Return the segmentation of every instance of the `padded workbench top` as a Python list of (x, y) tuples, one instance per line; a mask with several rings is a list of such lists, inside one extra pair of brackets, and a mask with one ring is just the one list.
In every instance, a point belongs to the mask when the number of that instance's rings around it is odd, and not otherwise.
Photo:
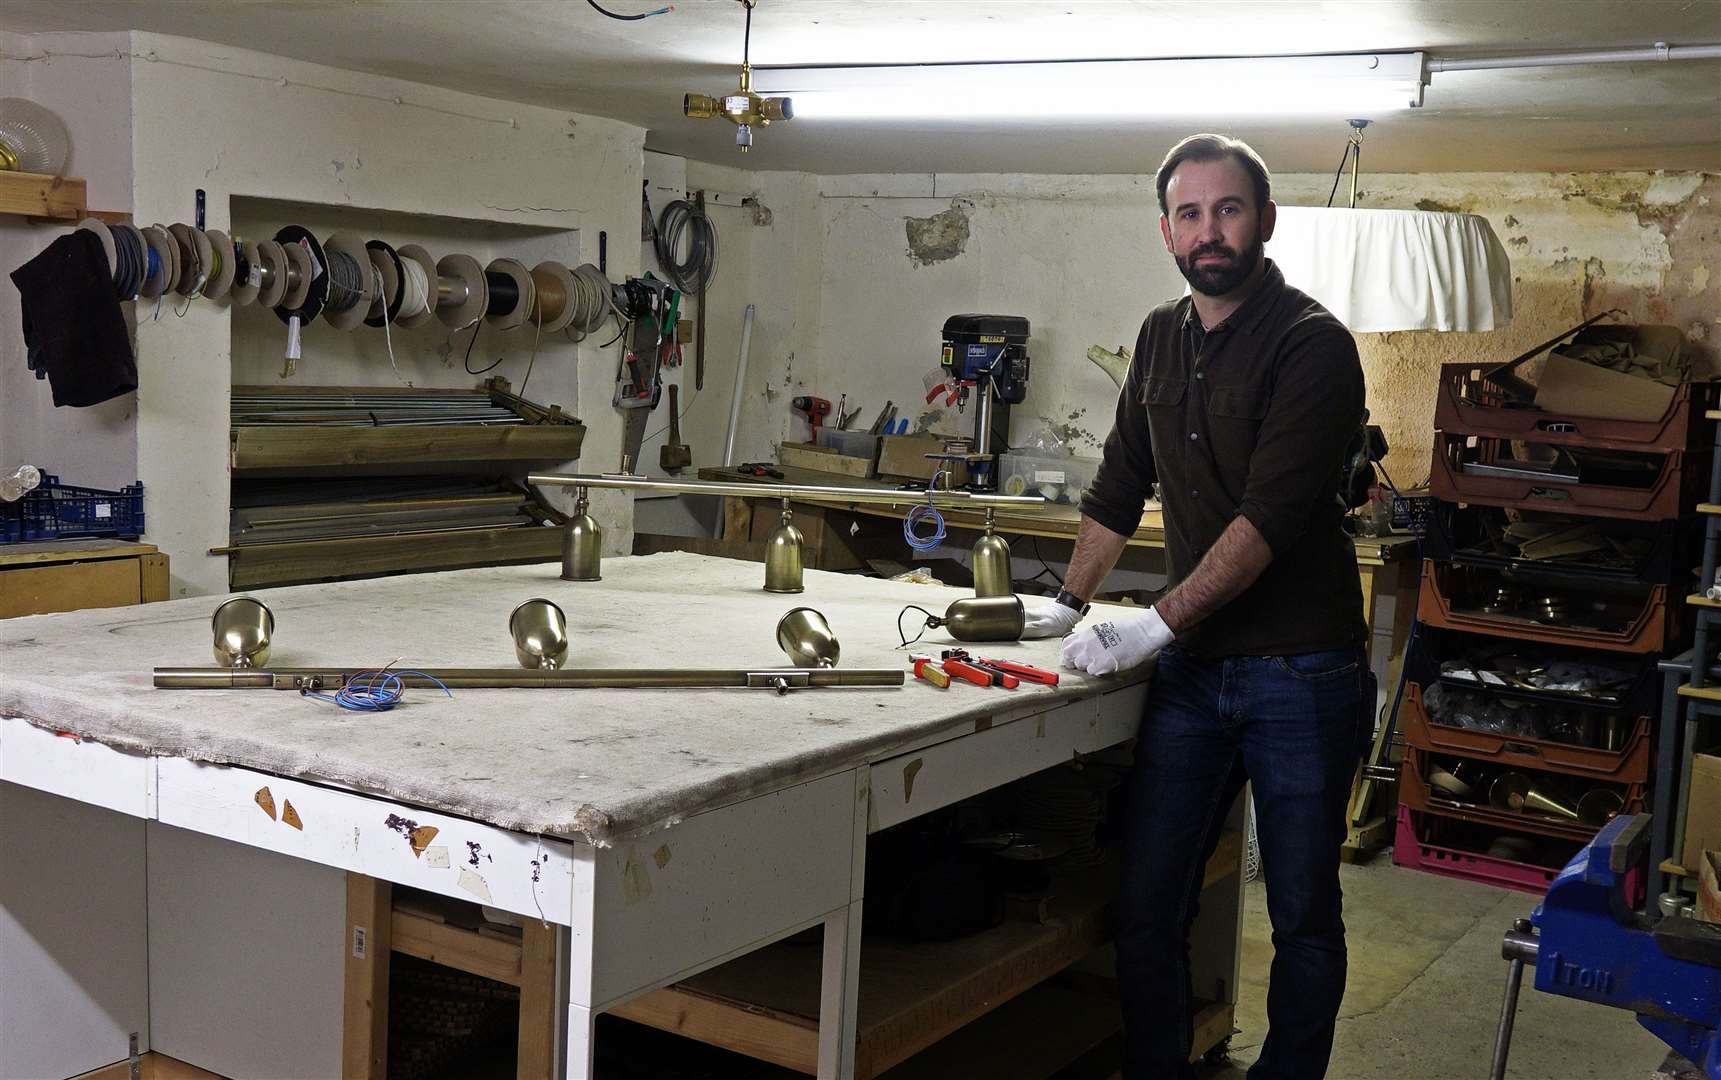
[[(507, 828), (601, 844), (654, 829), (703, 810), (876, 758), (934, 735), (972, 729), (974, 720), (1034, 711), (1143, 679), (1145, 672), (1099, 680), (1066, 671), (1058, 688), (985, 689), (959, 683), (944, 692), (911, 679), (903, 688), (802, 690), (783, 696), (759, 690), (457, 690), (452, 700), (433, 690), (409, 690), (404, 704), (386, 713), (355, 712), (284, 690), (154, 690), (152, 667), (213, 665), (209, 621), (216, 597), (0, 621), (0, 713), (127, 750), (249, 767), (283, 776), (328, 781)], [(906, 603), (938, 612), (968, 591), (808, 571), (800, 596), (765, 594), (760, 564), (679, 553), (605, 560), (601, 583), (562, 582), (556, 564), (479, 569), (257, 591), (277, 617), (271, 663), (281, 666), (517, 667), (507, 617), (520, 601), (542, 595), (563, 606), (570, 624), (569, 668), (645, 666), (727, 668), (788, 666), (774, 639), (775, 623), (792, 606), (811, 606), (826, 614), (842, 646), (841, 667), (906, 667), (909, 650), (897, 649), (896, 616)], [(1055, 669), (1060, 643), (1053, 640), (983, 647), (986, 652)], [(954, 643), (934, 630), (915, 649), (933, 653)]]

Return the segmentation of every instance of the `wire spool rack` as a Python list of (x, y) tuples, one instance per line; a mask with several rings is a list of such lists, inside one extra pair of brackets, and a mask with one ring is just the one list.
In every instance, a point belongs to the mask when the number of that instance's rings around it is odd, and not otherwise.
[(336, 329), (417, 327), (437, 318), (452, 331), (486, 322), (497, 330), (531, 329), (538, 333), (590, 334), (620, 313), (608, 277), (589, 263), (572, 268), (552, 259), (528, 268), (516, 259), (498, 258), (486, 265), (461, 252), (434, 258), (423, 247), (337, 233), (321, 240), (302, 226), (286, 225), (268, 238), (241, 237), (180, 223), (139, 227), (87, 218), (76, 226), (99, 237), (120, 302), (205, 300), (226, 305), (257, 305), (274, 311), (285, 322), (297, 317), (302, 327), (320, 319)]

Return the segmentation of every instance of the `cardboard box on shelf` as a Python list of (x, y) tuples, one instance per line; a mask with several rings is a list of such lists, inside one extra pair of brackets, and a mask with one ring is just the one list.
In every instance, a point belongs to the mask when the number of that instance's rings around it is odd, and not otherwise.
[[(1578, 333), (1570, 344), (1552, 350), (1537, 382), (1535, 405), (1548, 412), (1573, 416), (1652, 422), (1664, 416), (1672, 403), (1677, 388), (1647, 377), (1611, 370), (1565, 354), (1562, 350), (1582, 351), (1584, 347), (1617, 344), (1629, 344), (1637, 355), (1673, 369), (1681, 362), (1685, 339), (1678, 327), (1655, 325), (1594, 325)], [(1691, 378), (1706, 378), (1706, 372), (1693, 372)]]
[(1698, 873), (1704, 850), (1721, 851), (1721, 746), (1694, 754), (1689, 785), (1683, 847), (1681, 854), (1681, 864), (1689, 874)]

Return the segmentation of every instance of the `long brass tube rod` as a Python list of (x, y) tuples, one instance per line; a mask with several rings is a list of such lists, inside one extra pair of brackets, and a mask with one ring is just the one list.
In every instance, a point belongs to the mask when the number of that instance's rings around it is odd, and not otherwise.
[[(797, 484), (667, 480), (611, 474), (588, 475), (582, 474), (532, 473), (527, 476), (527, 484), (746, 497), (840, 502), (881, 505), (910, 505), (927, 501), (928, 493), (924, 491)], [(929, 493), (933, 504), (942, 508), (993, 507), (1030, 510), (1048, 505), (1047, 500), (1039, 496), (1011, 496), (941, 490)]]
[[(422, 673), (393, 672), (407, 688), (434, 689), (439, 682), (454, 689), (501, 688), (552, 689), (746, 688), (783, 690), (800, 688), (883, 687), (904, 685), (906, 673), (897, 669), (740, 668), (734, 669), (606, 669), (434, 668)], [(297, 668), (155, 667), (154, 686), (160, 689), (232, 689), (335, 690), (370, 668)]]

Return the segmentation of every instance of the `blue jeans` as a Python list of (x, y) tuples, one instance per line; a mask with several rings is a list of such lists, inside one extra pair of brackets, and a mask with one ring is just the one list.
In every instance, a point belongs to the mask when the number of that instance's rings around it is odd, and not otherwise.
[(1189, 932), (1198, 910), (1204, 866), (1215, 848), (1229, 810), (1246, 781), (1252, 783), (1274, 949), (1267, 1003), (1269, 1030), (1250, 1080), (1314, 1080), (1325, 1075), (1347, 972), (1339, 868), (1350, 782), (1372, 731), (1376, 682), (1361, 648), (1299, 655), (1202, 660), (1172, 647), (1162, 652), (1150, 689), (1125, 802), (1124, 854), (1116, 945), (1125, 1023), (1125, 1080), (1171, 1080), (1192, 1076)]

